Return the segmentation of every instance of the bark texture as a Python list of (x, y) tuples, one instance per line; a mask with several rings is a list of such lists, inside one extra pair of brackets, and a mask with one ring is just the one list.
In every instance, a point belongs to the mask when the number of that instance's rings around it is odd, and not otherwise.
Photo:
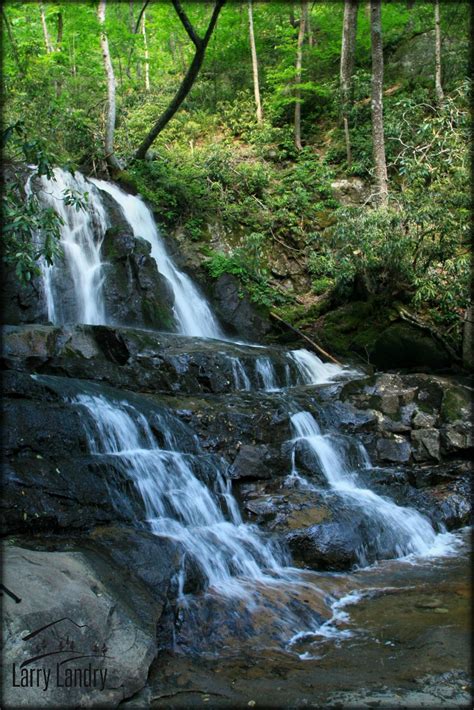
[(47, 54), (51, 53), (53, 52), (53, 48), (49, 34), (43, 2), (39, 2), (40, 15), (44, 38), (46, 49)]
[(340, 74), (341, 99), (342, 103), (342, 115), (345, 135), (347, 164), (350, 168), (352, 161), (352, 156), (348, 115), (350, 106), (352, 99), (352, 78), (354, 70), (357, 24), (358, 4), (358, 0), (345, 0), (341, 51)]
[(295, 77), (296, 89), (295, 93), (296, 99), (294, 117), (294, 138), (295, 146), (298, 150), (302, 150), (301, 135), (301, 92), (299, 86), (301, 82), (302, 69), (303, 46), (306, 24), (306, 10), (307, 2), (302, 0), (297, 43), (296, 70)]
[(144, 56), (145, 60), (144, 64), (145, 68), (145, 88), (147, 92), (150, 91), (149, 66), (149, 57), (147, 37), (146, 30), (146, 15), (144, 11), (142, 18), (142, 31), (144, 46)]
[(435, 24), (435, 86), (437, 102), (440, 103), (444, 100), (444, 93), (442, 85), (441, 56), (441, 39), (440, 16), (440, 9), (439, 0), (435, 0), (434, 6)]
[(252, 0), (248, 0), (249, 33), (250, 43), (251, 48), (254, 94), (255, 98), (257, 122), (261, 123), (263, 119), (259, 81), (259, 71), (255, 40), (253, 18), (253, 5)]
[(110, 54), (107, 36), (105, 30), (106, 0), (100, 0), (98, 7), (98, 19), (101, 26), (100, 40), (102, 52), (104, 67), (107, 79), (108, 97), (106, 121), (104, 144), (106, 160), (108, 165), (113, 171), (121, 169), (121, 166), (114, 154), (114, 138), (116, 115), (116, 100), (115, 96), (116, 86), (114, 71)]
[(377, 190), (377, 201), (380, 207), (386, 205), (388, 201), (388, 182), (385, 151), (383, 109), (383, 76), (384, 72), (383, 59), (383, 50), (381, 20), (381, 0), (370, 0), (371, 16), (372, 73), (372, 120), (373, 152)]

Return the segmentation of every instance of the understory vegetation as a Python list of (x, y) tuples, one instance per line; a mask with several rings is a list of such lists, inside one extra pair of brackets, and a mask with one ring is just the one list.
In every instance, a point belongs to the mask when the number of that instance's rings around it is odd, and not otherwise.
[[(212, 279), (229, 272), (237, 277), (252, 299), (302, 328), (324, 312), (355, 300), (405, 306), (425, 322), (441, 329), (454, 347), (460, 348), (463, 316), (470, 303), (469, 162), (470, 125), (467, 50), (469, 3), (441, 3), (443, 99), (436, 95), (435, 78), (433, 3), (381, 3), (385, 69), (383, 105), (388, 202), (380, 206), (374, 198), (375, 182), (372, 138), (370, 18), (363, 2), (359, 8), (350, 106), (347, 113), (352, 153), (348, 162), (342, 119), (339, 70), (344, 3), (253, 3), (253, 17), (262, 106), (261, 120), (256, 116), (246, 3), (229, 3), (223, 7), (200, 73), (185, 102), (155, 141), (145, 160), (133, 159), (134, 152), (155, 119), (167, 107), (192, 59), (192, 46), (170, 2), (147, 3), (145, 33), (132, 31), (143, 3), (107, 3), (106, 29), (117, 85), (115, 151), (123, 166), (116, 178), (139, 193), (152, 205), (158, 222), (168, 233), (181, 229), (185, 240), (199, 248), (204, 266)], [(104, 147), (107, 95), (95, 3), (42, 3), (53, 49), (45, 48), (38, 4), (11, 1), (4, 3), (4, 124), (21, 126), (21, 141), (48, 156), (45, 165), (64, 164), (101, 176), (109, 175)], [(34, 271), (34, 260), (55, 258), (57, 226), (53, 217), (18, 199), (19, 187), (5, 191), (6, 259), (16, 264), (19, 277)], [(205, 27), (213, 4), (183, 3), (197, 28)], [(307, 11), (300, 78), (295, 63), (300, 14)], [(294, 115), (296, 102), (301, 106), (301, 148), (294, 143)], [(6, 156), (18, 161), (18, 137), (6, 136)], [(45, 234), (43, 246), (30, 250), (31, 235), (39, 230)], [(348, 182), (348, 195), (356, 195), (346, 200), (337, 185)]]

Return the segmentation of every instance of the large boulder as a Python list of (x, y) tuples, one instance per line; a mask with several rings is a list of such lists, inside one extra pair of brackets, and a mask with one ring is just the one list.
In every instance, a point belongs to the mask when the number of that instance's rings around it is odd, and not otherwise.
[(40, 276), (35, 276), (31, 281), (26, 284), (22, 285), (19, 281), (13, 269), (5, 266), (2, 271), (2, 280), (0, 300), (1, 306), (1, 314), (2, 323), (7, 324), (34, 323), (48, 323), (48, 317), (46, 301), (42, 284), (42, 280)]
[[(5, 547), (3, 555), (4, 569), (3, 581), (8, 592), (3, 595), (3, 699), (6, 707), (115, 707), (124, 699), (131, 696), (145, 685), (149, 667), (156, 654), (156, 610), (148, 597), (148, 614), (144, 613), (147, 593), (142, 585), (129, 579), (120, 568), (110, 562), (92, 561), (87, 553), (75, 551), (40, 551), (12, 545)], [(135, 605), (142, 605), (141, 616), (135, 612)]]
[(390, 369), (403, 368), (415, 370), (420, 369), (427, 369), (440, 370), (450, 368), (452, 363), (450, 355), (441, 344), (424, 331), (407, 323), (402, 322), (391, 325), (385, 329), (375, 341), (371, 355), (371, 362), (379, 369)]
[(134, 237), (128, 224), (117, 223), (106, 232), (102, 247), (103, 258), (106, 262), (105, 271), (104, 296), (106, 312), (110, 321), (119, 324), (139, 327), (143, 326), (160, 330), (174, 330), (174, 321), (173, 312), (174, 296), (171, 286), (165, 276), (159, 273), (155, 260), (151, 255), (151, 246), (145, 239)]
[(217, 315), (225, 326), (233, 332), (246, 339), (261, 342), (271, 330), (271, 325), (267, 317), (261, 314), (255, 305), (251, 303), (249, 297), (242, 294), (242, 287), (236, 277), (232, 274), (224, 273), (216, 280), (213, 290), (213, 301)]
[(334, 521), (315, 525), (289, 533), (286, 538), (288, 544), (295, 557), (315, 569), (331, 569), (335, 570), (350, 569), (360, 560), (360, 550), (363, 546), (364, 540), (357, 525), (344, 521)]

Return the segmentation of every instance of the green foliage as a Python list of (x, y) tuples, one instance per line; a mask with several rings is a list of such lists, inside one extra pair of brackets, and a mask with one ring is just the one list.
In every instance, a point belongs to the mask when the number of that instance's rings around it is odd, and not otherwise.
[(316, 292), (320, 292), (324, 279), (333, 279), (335, 294), (341, 299), (363, 294), (367, 296), (382, 294), (387, 300), (398, 298), (411, 303), (436, 322), (455, 329), (459, 333), (462, 315), (469, 302), (471, 273), (469, 253), (469, 195), (467, 190), (469, 171), (467, 150), (469, 124), (467, 84), (463, 84), (439, 108), (407, 98), (399, 99), (395, 107), (399, 128), (392, 154), (392, 170), (397, 172), (399, 191), (393, 191), (390, 207), (386, 209), (344, 208), (337, 211), (337, 225), (324, 245), (310, 256), (310, 268), (316, 279)]
[[(382, 3), (385, 74), (384, 118), (391, 207), (378, 212), (367, 206), (341, 209), (332, 194), (331, 184), (336, 177), (360, 176), (369, 184), (373, 179), (371, 123), (371, 57), (369, 16), (363, 3), (359, 7), (353, 102), (349, 115), (353, 160), (348, 169), (340, 112), (339, 71), (343, 2), (308, 3), (314, 43), (307, 36), (303, 45), (303, 71), (299, 87), (294, 80), (299, 4), (275, 2), (254, 3), (254, 21), (264, 119), (256, 123), (246, 4), (227, 3), (220, 16), (198, 79), (184, 104), (153, 145), (148, 161), (128, 163), (136, 148), (175, 93), (192, 60), (194, 48), (170, 3), (148, 3), (146, 17), (151, 89), (145, 89), (145, 51), (142, 34), (132, 32), (140, 4), (123, 2), (107, 2), (106, 27), (117, 83), (116, 154), (129, 166), (120, 178), (150, 202), (159, 220), (167, 229), (181, 228), (186, 238), (207, 250), (214, 229), (225, 252), (208, 252), (207, 265), (213, 277), (225, 272), (235, 274), (257, 303), (288, 308), (289, 318), (305, 320), (271, 283), (272, 266), (293, 257), (302, 269), (309, 267), (316, 301), (326, 294), (344, 300), (376, 297), (383, 303), (399, 297), (426, 316), (459, 335), (459, 315), (468, 301), (469, 283), (468, 235), (468, 87), (461, 83), (465, 73), (467, 39), (458, 28), (468, 25), (469, 4), (461, 2), (440, 3), (445, 103), (435, 106), (432, 55), (422, 54), (420, 71), (407, 75), (395, 54), (405, 57), (420, 37), (428, 49), (433, 35), (433, 6), (429, 3)], [(4, 90), (5, 152), (7, 159), (37, 164), (38, 174), (50, 175), (53, 163), (80, 165), (85, 172), (102, 175), (105, 164), (103, 144), (107, 95), (99, 38), (97, 3), (43, 2), (54, 52), (46, 53), (38, 3), (4, 2)], [(58, 244), (59, 218), (24, 196), (23, 186), (11, 176), (7, 178), (4, 200), (6, 258), (26, 281), (36, 272), (38, 259), (53, 260)], [(185, 3), (185, 10), (201, 32), (211, 13), (210, 3)], [(296, 89), (301, 94), (303, 151), (295, 150), (293, 128)], [(80, 210), (87, 196), (67, 193), (64, 201)], [(57, 36), (61, 14), (63, 27), (62, 42)]]
[[(40, 273), (39, 261), (43, 260), (50, 265), (62, 252), (59, 244), (60, 228), (63, 223), (61, 216), (52, 208), (42, 206), (34, 194), (25, 191), (24, 182), (16, 172), (14, 163), (5, 174), (2, 201), (3, 218), (2, 223), (3, 257), (4, 262), (14, 267), (17, 278), (24, 284)], [(13, 160), (21, 159), (36, 166), (30, 171), (30, 179), (43, 175), (54, 180), (53, 166), (55, 161), (47, 152), (41, 141), (27, 139), (23, 122), (19, 121), (4, 129), (2, 136), (2, 146), (6, 154)], [(73, 190), (64, 190), (64, 199), (66, 204), (74, 206), (76, 210), (84, 209), (87, 202), (87, 193), (83, 194)]]

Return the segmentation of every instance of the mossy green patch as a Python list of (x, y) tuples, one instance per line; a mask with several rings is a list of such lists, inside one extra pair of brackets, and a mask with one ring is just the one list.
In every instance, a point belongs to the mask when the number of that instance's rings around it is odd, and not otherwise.
[(453, 387), (449, 387), (444, 393), (440, 411), (441, 417), (445, 422), (451, 423), (465, 418), (467, 409), (469, 412), (470, 402), (469, 396), (460, 389)]

